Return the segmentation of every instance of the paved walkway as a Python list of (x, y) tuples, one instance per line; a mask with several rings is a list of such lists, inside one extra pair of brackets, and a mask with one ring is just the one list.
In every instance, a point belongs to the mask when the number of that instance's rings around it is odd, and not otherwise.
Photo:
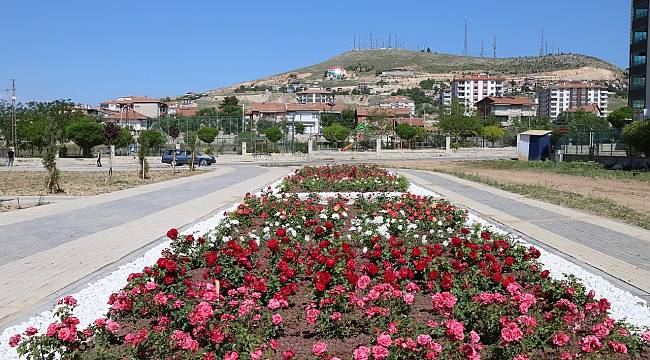
[(596, 272), (636, 295), (650, 300), (650, 231), (616, 221), (574, 210), (526, 198), (522, 196), (444, 174), (412, 170), (399, 170), (413, 182), (444, 195), (448, 200), (462, 205), (486, 218), (506, 226), (563, 256), (581, 265), (586, 265)]
[(222, 167), (208, 173), (96, 196), (0, 214), (0, 275), (0, 326), (17, 319), (49, 299), (51, 295), (140, 249), (156, 241), (171, 227), (181, 228), (231, 203), (241, 200), (245, 193), (261, 188), (286, 174), (287, 168), (266, 168), (251, 165)]

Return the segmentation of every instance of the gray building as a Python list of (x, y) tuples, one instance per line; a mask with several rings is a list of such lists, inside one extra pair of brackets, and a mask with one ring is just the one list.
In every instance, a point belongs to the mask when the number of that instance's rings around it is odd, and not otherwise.
[(648, 14), (649, 4), (649, 0), (632, 0), (631, 23), (630, 48), (629, 85), (629, 106), (642, 112), (644, 118), (650, 117), (650, 113), (647, 106), (650, 102), (650, 94), (648, 90), (647, 76), (648, 72), (647, 52), (649, 45), (648, 30), (650, 22)]

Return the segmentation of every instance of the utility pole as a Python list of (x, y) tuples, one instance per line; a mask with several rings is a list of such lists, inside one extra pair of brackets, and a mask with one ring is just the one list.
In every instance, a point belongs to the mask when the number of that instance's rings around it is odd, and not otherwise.
[(468, 21), (467, 17), (465, 17), (464, 36), (464, 45), (463, 56), (468, 56)]
[(16, 116), (16, 96), (15, 79), (12, 79), (12, 87), (11, 89), (12, 93), (11, 97), (12, 103), (12, 111), (11, 115), (12, 123), (12, 145), (14, 149), (14, 153), (16, 154), (18, 153), (17, 142)]

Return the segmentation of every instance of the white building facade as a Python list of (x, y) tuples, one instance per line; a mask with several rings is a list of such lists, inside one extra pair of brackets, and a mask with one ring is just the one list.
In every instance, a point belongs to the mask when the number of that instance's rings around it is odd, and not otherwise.
[(402, 96), (392, 96), (387, 99), (380, 102), (380, 108), (392, 109), (401, 108), (409, 109), (411, 113), (411, 117), (415, 115), (416, 106), (414, 101), (406, 97)]
[(467, 115), (471, 114), (476, 108), (476, 103), (487, 97), (499, 97), (503, 96), (505, 78), (486, 75), (476, 75), (456, 79), (452, 83), (452, 96), (458, 99), (460, 103), (464, 105), (466, 110)]
[(583, 107), (589, 104), (596, 105), (600, 110), (604, 118), (609, 114), (608, 107), (609, 92), (606, 87), (599, 85), (582, 82), (565, 82), (553, 86), (540, 92), (539, 97), (538, 115), (541, 117), (547, 117), (555, 120), (560, 114), (570, 109), (574, 109)]

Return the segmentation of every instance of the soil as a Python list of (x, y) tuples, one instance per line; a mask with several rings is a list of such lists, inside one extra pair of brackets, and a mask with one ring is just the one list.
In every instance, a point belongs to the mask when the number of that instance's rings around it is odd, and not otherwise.
[[(117, 191), (143, 185), (205, 173), (201, 171), (191, 172), (185, 169), (172, 176), (171, 170), (149, 170), (149, 179), (141, 180), (138, 171), (114, 171), (112, 178), (112, 184), (108, 183), (107, 171), (84, 171), (80, 172), (62, 171), (59, 184), (64, 192), (55, 195), (82, 196), (88, 196)], [(30, 196), (51, 195), (46, 193), (47, 176), (45, 172), (20, 171), (0, 172), (0, 196)]]
[(650, 216), (650, 183), (637, 182), (633, 181), (629, 182), (611, 179), (591, 178), (559, 174), (550, 172), (536, 171), (506, 170), (474, 167), (463, 161), (402, 161), (398, 162), (388, 162), (384, 164), (390, 167), (429, 170), (459, 171), (484, 177), (506, 184), (541, 185), (563, 191), (606, 198), (622, 206), (626, 206), (643, 214)]

